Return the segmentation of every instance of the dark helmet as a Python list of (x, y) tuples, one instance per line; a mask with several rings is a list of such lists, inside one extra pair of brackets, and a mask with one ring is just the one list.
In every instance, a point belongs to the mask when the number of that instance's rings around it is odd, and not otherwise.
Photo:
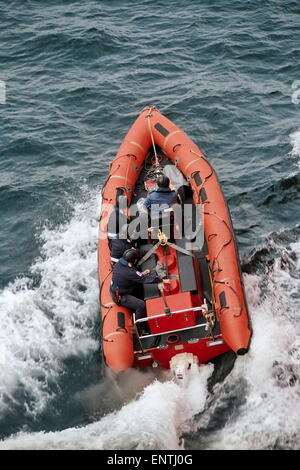
[(158, 187), (162, 187), (167, 188), (169, 187), (170, 181), (168, 177), (164, 175), (161, 175), (157, 177), (157, 181)]
[(138, 257), (137, 252), (134, 248), (130, 248), (124, 252), (122, 257), (128, 262), (133, 263), (137, 260)]

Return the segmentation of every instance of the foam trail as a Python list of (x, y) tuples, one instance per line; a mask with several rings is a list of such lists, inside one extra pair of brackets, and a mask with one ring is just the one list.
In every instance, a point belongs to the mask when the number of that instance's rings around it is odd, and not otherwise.
[(98, 314), (97, 249), (97, 223), (99, 191), (90, 192), (87, 188), (82, 188), (84, 202), (74, 204), (74, 212), (70, 221), (55, 228), (44, 227), (40, 236), (42, 245), (40, 258), (33, 263), (31, 270), (33, 277), (41, 279), (36, 287), (29, 278), (17, 279), (0, 292), (0, 343), (1, 347), (0, 388), (0, 412), (6, 411), (18, 404), (18, 392), (29, 397), (24, 404), (28, 414), (36, 414), (42, 411), (51, 395), (49, 384), (55, 383), (63, 368), (63, 360), (70, 355), (87, 355), (98, 347), (98, 342), (93, 338), (92, 331)]
[(214, 387), (215, 398), (208, 411), (198, 421), (197, 428), (201, 434), (201, 429), (212, 425), (222, 409), (226, 409), (226, 421), (218, 432), (212, 432), (202, 445), (209, 449), (238, 449), (242, 450), (281, 449), (298, 449), (300, 435), (300, 416), (299, 409), (300, 387), (300, 330), (299, 323), (300, 301), (299, 295), (300, 289), (300, 241), (290, 244), (288, 257), (286, 252), (274, 261), (274, 265), (266, 272), (265, 276), (245, 275), (245, 282), (253, 329), (253, 335), (250, 352), (245, 356), (237, 359), (233, 370), (223, 383)]
[(203, 410), (206, 402), (207, 392), (207, 381), (213, 370), (213, 365), (201, 366), (199, 376), (192, 378), (186, 390), (170, 380), (163, 383), (156, 380), (145, 388), (141, 396), (136, 400), (122, 407), (119, 411), (111, 413), (99, 421), (80, 428), (70, 428), (60, 432), (40, 433), (20, 433), (0, 443), (0, 449), (102, 449), (116, 450), (129, 449), (144, 450), (148, 449), (165, 450), (178, 450), (182, 448), (183, 444), (179, 442), (181, 433), (189, 428), (189, 420), (197, 413)]

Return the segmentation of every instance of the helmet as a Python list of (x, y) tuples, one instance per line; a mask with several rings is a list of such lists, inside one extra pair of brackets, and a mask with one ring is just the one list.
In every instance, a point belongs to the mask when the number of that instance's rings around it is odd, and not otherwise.
[(167, 188), (169, 187), (170, 181), (168, 177), (164, 175), (160, 175), (159, 177), (158, 175), (157, 181), (158, 187), (162, 187)]
[(130, 248), (124, 252), (122, 257), (128, 262), (133, 263), (136, 261), (138, 257), (137, 252), (135, 248)]

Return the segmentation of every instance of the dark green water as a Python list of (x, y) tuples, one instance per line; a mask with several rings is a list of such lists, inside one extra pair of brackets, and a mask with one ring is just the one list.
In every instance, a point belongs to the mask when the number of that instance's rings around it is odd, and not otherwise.
[[(300, 416), (298, 412), (300, 344), (299, 340), (300, 234), (299, 222), (300, 88), (300, 9), (298, 1), (218, 0), (164, 2), (159, 0), (64, 1), (41, 2), (0, 2), (0, 311), (0, 448), (72, 448), (175, 449), (182, 434), (185, 449), (295, 449), (299, 446)], [(203, 372), (194, 388), (182, 392), (164, 376), (156, 383), (153, 374), (132, 373), (118, 390), (103, 368), (100, 349), (97, 268), (97, 219), (99, 215), (100, 189), (119, 144), (141, 109), (148, 105), (155, 105), (186, 132), (204, 151), (217, 172), (230, 208), (239, 246), (254, 332), (251, 351), (247, 356), (237, 360), (231, 374), (207, 392), (208, 369)]]

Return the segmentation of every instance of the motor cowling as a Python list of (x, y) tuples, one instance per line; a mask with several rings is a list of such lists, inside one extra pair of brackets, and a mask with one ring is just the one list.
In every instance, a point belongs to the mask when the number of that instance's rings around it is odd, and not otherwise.
[(197, 356), (195, 356), (191, 353), (181, 353), (172, 357), (170, 364), (170, 368), (172, 371), (176, 382), (181, 385), (185, 385), (190, 378), (198, 373), (199, 369), (199, 361)]

